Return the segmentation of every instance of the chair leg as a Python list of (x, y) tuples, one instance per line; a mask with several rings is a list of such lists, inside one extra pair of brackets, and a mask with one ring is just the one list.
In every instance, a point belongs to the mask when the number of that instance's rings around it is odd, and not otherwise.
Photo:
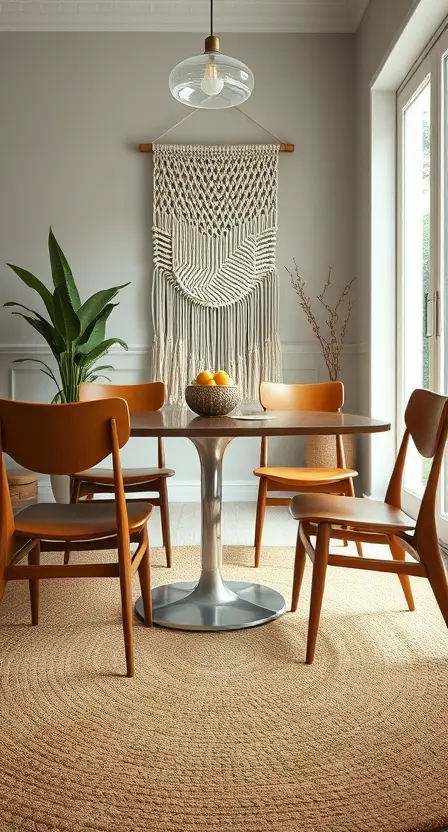
[[(415, 606), (409, 575), (403, 574), (399, 574), (398, 576), (408, 607), (409, 611), (415, 611)], [(396, 538), (389, 537), (389, 545), (393, 558), (398, 561), (405, 561), (405, 551)]]
[(306, 560), (306, 551), (300, 536), (300, 525), (299, 527), (296, 546), (295, 559), (293, 585), (291, 607), (291, 612), (295, 612), (297, 609), (305, 568)]
[(152, 603), (151, 592), (150, 569), (150, 547), (147, 529), (145, 529), (142, 534), (142, 539), (146, 546), (146, 551), (142, 559), (138, 568), (139, 579), (142, 595), (145, 618), (145, 626), (150, 627), (152, 623)]
[(172, 561), (172, 553), (170, 529), (169, 507), (167, 483), (166, 479), (163, 478), (160, 487), (160, 509), (161, 515), (162, 537), (165, 550), (167, 567), (171, 569)]
[[(350, 477), (348, 480), (348, 495), (354, 498), (355, 498), (355, 494), (353, 482), (353, 479)], [(362, 545), (358, 540), (355, 544), (359, 557), (363, 557), (364, 555)]]
[(312, 664), (314, 660), (315, 650), (325, 584), (329, 553), (329, 547), (331, 528), (330, 524), (320, 524), (318, 527), (315, 551), (315, 556), (313, 568), (310, 609), (306, 657), (306, 664)]
[[(29, 588), (31, 612), (32, 625), (37, 627), (39, 618), (39, 578), (29, 579)], [(40, 545), (38, 542), (35, 547), (28, 553), (28, 565), (40, 565)]]
[(133, 621), (132, 590), (132, 581), (130, 565), (130, 556), (129, 552), (125, 551), (119, 554), (119, 571), (122, 609), (122, 622), (124, 638), (127, 673), (128, 677), (134, 677), (134, 644)]
[(267, 478), (261, 477), (259, 484), (257, 505), (256, 514), (255, 537), (254, 545), (255, 547), (255, 568), (259, 567), (260, 563), (261, 555), (262, 538), (265, 516), (268, 485)]

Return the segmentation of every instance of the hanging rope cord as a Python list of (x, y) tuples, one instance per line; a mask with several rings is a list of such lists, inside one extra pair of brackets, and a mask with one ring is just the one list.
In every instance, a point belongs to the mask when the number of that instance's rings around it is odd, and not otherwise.
[[(236, 110), (252, 123), (261, 129), (266, 133), (280, 145), (283, 143), (281, 139), (270, 131), (238, 106), (231, 108)], [(153, 144), (157, 143), (171, 132), (189, 119), (197, 113), (199, 109), (194, 109), (180, 120), (165, 131), (155, 139), (153, 140)]]

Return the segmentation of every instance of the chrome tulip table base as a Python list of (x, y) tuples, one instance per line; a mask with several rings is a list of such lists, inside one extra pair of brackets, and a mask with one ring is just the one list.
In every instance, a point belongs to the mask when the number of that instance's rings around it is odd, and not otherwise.
[[(214, 437), (190, 437), (199, 452), (201, 469), (202, 533), (201, 537), (202, 569), (199, 582), (181, 582), (157, 587), (152, 591), (153, 619), (155, 624), (168, 628), (197, 631), (234, 630), (253, 627), (277, 618), (285, 612), (285, 601), (282, 595), (271, 588), (254, 583), (239, 581), (224, 581), (221, 574), (222, 555), (221, 540), (222, 466), (223, 453), (233, 437), (220, 438)], [(136, 602), (136, 613), (144, 619), (142, 598)]]

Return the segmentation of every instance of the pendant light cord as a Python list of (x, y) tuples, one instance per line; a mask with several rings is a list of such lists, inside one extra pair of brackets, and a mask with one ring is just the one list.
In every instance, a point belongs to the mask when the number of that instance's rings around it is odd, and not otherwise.
[(210, 36), (214, 36), (214, 0), (210, 0)]

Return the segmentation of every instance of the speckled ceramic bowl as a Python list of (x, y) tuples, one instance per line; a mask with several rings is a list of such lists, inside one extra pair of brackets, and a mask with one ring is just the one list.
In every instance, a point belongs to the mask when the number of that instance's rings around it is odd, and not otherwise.
[(185, 397), (188, 407), (195, 413), (201, 416), (224, 416), (228, 414), (238, 406), (242, 400), (242, 392), (239, 386), (235, 385), (221, 386), (211, 386), (189, 385), (185, 391)]

